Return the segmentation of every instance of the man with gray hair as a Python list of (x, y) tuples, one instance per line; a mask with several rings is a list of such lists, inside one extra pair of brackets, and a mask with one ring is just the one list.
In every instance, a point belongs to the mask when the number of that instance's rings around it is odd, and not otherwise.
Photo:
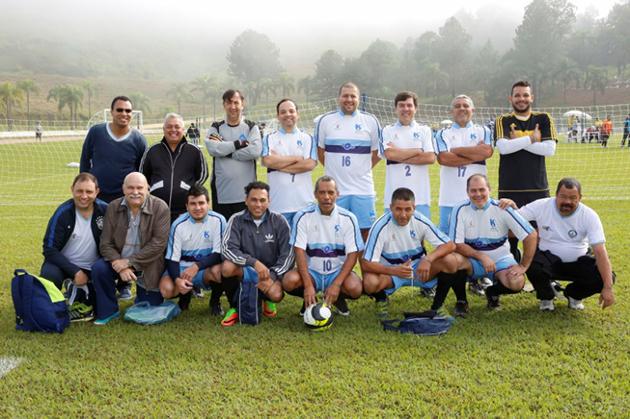
[(133, 172), (125, 177), (123, 184), (124, 196), (111, 202), (107, 208), (99, 247), (102, 258), (96, 261), (92, 267), (92, 280), (94, 285), (96, 300), (96, 325), (104, 325), (119, 317), (119, 309), (115, 293), (115, 279), (119, 278), (126, 283), (136, 282), (136, 302), (147, 301), (152, 305), (158, 305), (164, 302), (159, 290), (160, 275), (164, 272), (164, 255), (169, 233), (169, 209), (164, 201), (149, 194), (147, 181), (143, 173)]
[(197, 147), (187, 142), (186, 138), (183, 118), (177, 113), (169, 113), (164, 117), (163, 130), (164, 135), (161, 141), (149, 148), (143, 157), (140, 166), (140, 170), (145, 176), (149, 184), (151, 194), (160, 198), (166, 202), (171, 212), (171, 222), (175, 220), (178, 216), (186, 212), (186, 201), (188, 192), (193, 185), (203, 185), (208, 177), (208, 167), (202, 151)]
[(449, 234), (449, 221), (452, 208), (458, 203), (467, 199), (466, 179), (475, 174), (486, 174), (487, 172), (485, 160), (492, 156), (492, 134), (487, 127), (473, 124), (474, 104), (471, 98), (466, 95), (458, 95), (451, 102), (453, 122), (452, 126), (438, 131), (435, 137), (435, 148), (438, 162), (441, 166), (440, 173), (440, 187), (439, 198), (440, 220), (439, 228), (445, 233)]

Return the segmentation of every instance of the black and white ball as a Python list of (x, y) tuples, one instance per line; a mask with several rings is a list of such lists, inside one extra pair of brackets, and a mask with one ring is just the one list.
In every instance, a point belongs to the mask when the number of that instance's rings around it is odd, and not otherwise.
[(312, 305), (306, 308), (304, 314), (304, 322), (306, 326), (310, 329), (314, 331), (322, 331), (328, 329), (332, 325), (333, 321), (333, 314), (330, 308), (325, 303), (321, 302)]

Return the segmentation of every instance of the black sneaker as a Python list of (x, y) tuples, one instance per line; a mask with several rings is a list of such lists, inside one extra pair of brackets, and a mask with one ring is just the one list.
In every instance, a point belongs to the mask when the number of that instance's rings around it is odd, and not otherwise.
[(421, 287), (420, 290), (420, 295), (425, 298), (429, 299), (433, 299), (435, 297), (436, 287), (427, 288)]
[(188, 310), (190, 305), (192, 294), (190, 291), (189, 293), (185, 294), (180, 294), (178, 301), (178, 304), (181, 310)]
[(209, 301), (209, 308), (211, 316), (224, 316), (225, 314), (224, 310), (223, 310), (221, 305), (220, 300), (214, 302), (211, 298)]
[(338, 314), (344, 316), (348, 316), (351, 314), (346, 301), (345, 298), (340, 296), (337, 300), (333, 305), (336, 307), (337, 311)]
[(467, 301), (457, 301), (455, 305), (454, 314), (457, 317), (466, 317), (466, 316), (469, 312), (469, 306)]
[(487, 302), (487, 308), (492, 310), (496, 309), (500, 307), (500, 301), (499, 296), (492, 295), (488, 295), (486, 292)]
[(305, 312), (305, 302), (303, 301), (301, 308), (298, 314), (299, 316), (303, 317)]
[(193, 285), (192, 290), (193, 296), (196, 298), (202, 298), (204, 297), (204, 293), (202, 289), (199, 286)]

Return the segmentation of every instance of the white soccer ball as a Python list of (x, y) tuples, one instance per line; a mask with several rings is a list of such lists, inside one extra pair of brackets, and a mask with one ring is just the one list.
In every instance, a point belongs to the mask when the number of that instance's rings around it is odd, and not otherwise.
[(324, 303), (320, 302), (312, 305), (306, 308), (304, 314), (304, 322), (306, 326), (310, 329), (314, 331), (320, 331), (328, 329), (332, 325), (333, 321), (333, 314), (330, 308)]

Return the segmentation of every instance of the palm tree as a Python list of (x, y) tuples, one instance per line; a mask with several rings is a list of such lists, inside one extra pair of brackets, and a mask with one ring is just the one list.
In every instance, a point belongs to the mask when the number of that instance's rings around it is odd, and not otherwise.
[(71, 126), (73, 130), (76, 125), (76, 120), (78, 113), (78, 108), (81, 107), (83, 98), (83, 91), (81, 87), (73, 85), (63, 84), (65, 85), (57, 85), (50, 89), (47, 99), (48, 101), (52, 100), (57, 102), (58, 111), (61, 113), (64, 107), (68, 107), (70, 112)]
[(87, 95), (88, 105), (88, 114), (90, 118), (92, 116), (92, 112), (91, 107), (92, 99), (100, 89), (99, 86), (94, 83), (90, 81), (84, 81), (81, 85), (81, 86), (85, 91)]
[(295, 90), (295, 82), (293, 78), (288, 73), (284, 72), (277, 77), (276, 83), (281, 92), (283, 97), (289, 97)]
[(220, 93), (220, 88), (216, 79), (208, 75), (204, 75), (197, 78), (191, 82), (192, 87), (190, 92), (199, 92), (202, 105), (202, 114), (205, 119), (206, 113), (206, 104), (209, 99), (212, 99), (213, 109), (213, 119), (216, 119), (216, 99)]
[(177, 106), (177, 113), (181, 115), (181, 105), (183, 101), (191, 100), (192, 98), (191, 94), (188, 91), (186, 83), (175, 83), (171, 89), (167, 92), (167, 96), (171, 98), (176, 102)]
[(22, 100), (22, 91), (14, 84), (10, 82), (5, 82), (0, 85), (0, 99), (3, 103), (6, 111), (6, 118), (9, 129), (12, 129), (13, 124), (12, 113), (13, 107), (20, 104)]
[(36, 83), (33, 80), (28, 79), (17, 82), (17, 87), (21, 90), (26, 94), (27, 116), (27, 129), (30, 128), (30, 99), (31, 93), (38, 93), (40, 89)]
[(149, 105), (150, 100), (144, 93), (140, 92), (134, 92), (129, 94), (129, 99), (130, 97), (134, 109), (141, 110), (144, 112), (148, 113), (152, 110)]

